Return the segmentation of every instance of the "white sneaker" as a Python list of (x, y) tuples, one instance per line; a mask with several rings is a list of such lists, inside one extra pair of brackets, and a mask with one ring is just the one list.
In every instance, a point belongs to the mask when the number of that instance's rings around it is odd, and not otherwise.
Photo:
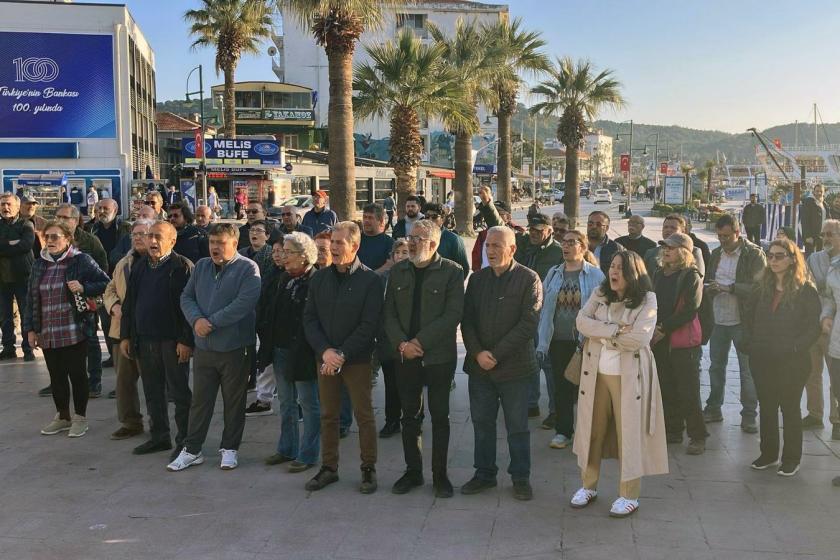
[(581, 508), (585, 507), (597, 499), (597, 490), (592, 489), (580, 488), (571, 499), (570, 504), (573, 508)]
[(183, 470), (191, 466), (202, 464), (204, 461), (204, 457), (200, 451), (196, 456), (190, 453), (184, 448), (175, 460), (165, 467), (170, 471), (175, 472)]
[(563, 449), (567, 447), (571, 443), (571, 439), (561, 434), (556, 434), (549, 443), (549, 447), (555, 449)]
[(238, 466), (238, 451), (236, 450), (220, 449), (221, 459), (220, 468), (223, 470), (232, 470)]
[(626, 517), (634, 513), (639, 509), (639, 500), (627, 499), (620, 496), (613, 504), (610, 511), (610, 516), (615, 517)]

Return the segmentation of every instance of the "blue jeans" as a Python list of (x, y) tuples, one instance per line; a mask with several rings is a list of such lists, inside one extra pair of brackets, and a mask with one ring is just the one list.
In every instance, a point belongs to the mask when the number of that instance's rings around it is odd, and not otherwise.
[[(307, 464), (317, 464), (320, 452), (320, 411), (317, 380), (307, 381), (292, 381), (286, 366), (288, 361), (288, 350), (276, 348), (274, 352), (274, 365), (281, 423), (281, 432), (277, 447), (277, 453)], [(298, 422), (298, 402), (303, 412), (304, 436), (300, 437)]]
[[(549, 397), (549, 414), (554, 414), (556, 409), (555, 406), (555, 395), (554, 378), (550, 359), (546, 356), (545, 360), (538, 360), (538, 365), (545, 374), (547, 392)], [(539, 406), (540, 392), (540, 370), (531, 376), (529, 384), (528, 401), (529, 408), (535, 408)]]
[(504, 416), (510, 459), (508, 471), (513, 480), (528, 480), (530, 473), (530, 434), (528, 424), (528, 397), (530, 376), (497, 383), (484, 374), (474, 374), (469, 376), (469, 385), (470, 411), (474, 429), (474, 466), (476, 470), (475, 477), (485, 480), (495, 480), (498, 470), (496, 464), (497, 420), (500, 403)]
[(739, 350), (743, 336), (741, 325), (725, 326), (715, 324), (710, 341), (710, 365), (709, 369), (710, 385), (710, 393), (706, 403), (706, 411), (719, 412), (724, 401), (724, 394), (726, 382), (726, 368), (732, 343), (735, 345), (740, 371), (740, 399), (742, 406), (741, 416), (745, 420), (754, 420), (757, 415), (757, 393), (750, 369), (748, 356)]
[[(0, 285), (0, 322), (2, 333), (2, 345), (4, 350), (14, 349), (16, 339), (13, 309), (13, 300), (17, 301), (19, 313), (22, 316), (27, 294), (27, 282), (20, 282), (22, 283), (4, 284)], [(25, 351), (30, 350), (27, 334), (22, 332), (22, 336), (21, 349)]]

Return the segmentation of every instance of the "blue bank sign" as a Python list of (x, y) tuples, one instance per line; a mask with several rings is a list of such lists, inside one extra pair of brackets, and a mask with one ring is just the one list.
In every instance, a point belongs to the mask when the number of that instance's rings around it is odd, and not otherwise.
[(113, 40), (111, 35), (90, 35), (55, 33), (0, 32), (0, 138), (116, 138), (116, 126), (114, 82)]
[[(234, 164), (239, 165), (280, 165), (280, 147), (278, 142), (269, 140), (237, 139), (229, 139), (225, 138), (213, 139), (207, 138), (204, 142), (204, 151), (205, 159), (208, 165)], [(196, 154), (196, 143), (194, 138), (182, 138), (182, 154), (187, 165), (195, 165), (201, 160)]]

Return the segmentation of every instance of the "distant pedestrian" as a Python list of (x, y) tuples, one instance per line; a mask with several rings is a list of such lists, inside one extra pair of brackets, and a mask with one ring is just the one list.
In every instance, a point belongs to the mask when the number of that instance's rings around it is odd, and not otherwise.
[(313, 203), (313, 208), (308, 211), (303, 217), (302, 224), (311, 229), (314, 235), (329, 229), (337, 223), (337, 216), (335, 212), (326, 207), (328, 197), (325, 191), (317, 190), (314, 194), (312, 199)]
[(645, 222), (643, 217), (638, 215), (633, 215), (627, 220), (628, 235), (617, 238), (615, 242), (629, 250), (636, 252), (639, 256), (644, 258), (645, 254), (650, 250), (656, 248), (657, 244), (651, 239), (643, 235), (643, 231), (645, 227)]
[(766, 209), (762, 204), (758, 203), (756, 194), (751, 194), (749, 203), (745, 205), (742, 211), (742, 219), (746, 232), (748, 240), (756, 245), (760, 245), (761, 241), (761, 228), (766, 222)]
[(385, 229), (386, 231), (393, 228), (393, 221), (396, 204), (393, 195), (389, 193), (382, 202), (383, 207), (387, 216), (387, 223)]
[(410, 195), (405, 198), (404, 205), (404, 214), (393, 227), (392, 234), (393, 238), (407, 238), (411, 233), (411, 229), (414, 223), (425, 217), (421, 212), (422, 207), (420, 197), (414, 195)]
[[(14, 304), (16, 301), (18, 311), (22, 314), (25, 305), (29, 279), (35, 259), (32, 251), (35, 244), (36, 236), (33, 224), (20, 215), (20, 200), (13, 192), (0, 193), (0, 325), (2, 329), (2, 350), (0, 360), (17, 358), (15, 346), (16, 338), (15, 331)], [(21, 347), (25, 361), (31, 361), (35, 359), (26, 334), (22, 331)]]

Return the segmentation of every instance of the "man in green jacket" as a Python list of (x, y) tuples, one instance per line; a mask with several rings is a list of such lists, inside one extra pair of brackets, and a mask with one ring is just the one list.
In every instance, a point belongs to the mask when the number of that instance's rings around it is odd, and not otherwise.
[(385, 298), (384, 321), (389, 347), (398, 357), (396, 361), (396, 379), (402, 407), (402, 437), (407, 470), (393, 486), (392, 493), (403, 494), (424, 483), (420, 431), (424, 412), (423, 387), (428, 387), (428, 406), (432, 421), (432, 466), (435, 495), (441, 499), (453, 496), (453, 487), (447, 476), (447, 461), (450, 430), (449, 419), (449, 392), (457, 361), (456, 329), (461, 319), (464, 301), (463, 273), (460, 266), (439, 256), (437, 252), (441, 236), (440, 227), (430, 220), (423, 219), (415, 223), (408, 238), (410, 259), (395, 264), (391, 269)]

